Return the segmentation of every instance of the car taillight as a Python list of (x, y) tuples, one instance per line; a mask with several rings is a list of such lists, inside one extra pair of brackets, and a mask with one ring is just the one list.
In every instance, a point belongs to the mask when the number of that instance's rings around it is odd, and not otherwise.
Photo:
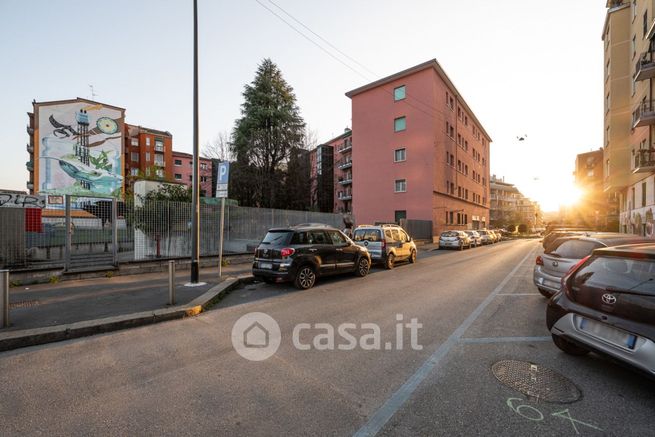
[(541, 256), (537, 256), (536, 259), (536, 265), (544, 266), (542, 265), (544, 265), (543, 260)]
[(294, 254), (295, 253), (295, 249), (291, 248), (282, 248), (280, 252), (282, 258), (285, 258), (290, 256)]
[(386, 248), (386, 239), (383, 239), (381, 243), (382, 250), (385, 250)]
[(591, 255), (588, 255), (582, 259), (576, 264), (568, 270), (561, 280), (561, 289), (570, 299), (575, 300), (575, 297), (571, 294), (571, 290), (569, 289), (568, 284), (569, 280), (574, 273), (589, 259)]

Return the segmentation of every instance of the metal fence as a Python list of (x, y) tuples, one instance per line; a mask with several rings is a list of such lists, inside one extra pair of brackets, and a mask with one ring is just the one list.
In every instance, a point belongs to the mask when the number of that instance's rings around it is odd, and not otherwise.
[[(62, 267), (69, 270), (115, 266), (122, 262), (185, 257), (191, 257), (191, 231), (192, 209), (190, 203), (161, 201), (127, 202), (66, 196), (62, 196), (65, 200), (60, 204), (47, 204), (45, 208), (0, 208), (0, 268)], [(225, 206), (224, 253), (250, 253), (269, 228), (304, 223), (323, 223), (337, 227), (343, 226), (341, 214)], [(220, 240), (220, 205), (200, 205), (200, 256), (218, 255)]]
[(432, 241), (433, 222), (430, 220), (400, 219), (400, 225), (415, 239), (424, 240), (428, 240)]

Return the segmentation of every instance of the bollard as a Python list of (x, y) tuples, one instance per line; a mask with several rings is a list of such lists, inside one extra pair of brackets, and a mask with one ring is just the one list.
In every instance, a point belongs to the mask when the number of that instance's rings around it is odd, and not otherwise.
[(0, 270), (0, 305), (2, 308), (2, 318), (1, 323), (3, 328), (9, 327), (9, 270)]
[(175, 305), (175, 261), (171, 259), (168, 263), (169, 269), (168, 268), (169, 296), (169, 305)]

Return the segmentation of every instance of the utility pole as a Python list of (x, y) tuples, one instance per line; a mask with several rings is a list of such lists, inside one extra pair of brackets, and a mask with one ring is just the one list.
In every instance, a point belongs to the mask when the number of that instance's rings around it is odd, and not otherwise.
[(198, 97), (198, 45), (197, 0), (193, 0), (193, 27), (194, 35), (193, 39), (194, 47), (194, 61), (193, 72), (194, 76), (193, 97), (193, 163), (192, 190), (192, 233), (191, 276), (190, 280), (191, 284), (197, 284), (199, 281), (199, 161), (199, 142)]

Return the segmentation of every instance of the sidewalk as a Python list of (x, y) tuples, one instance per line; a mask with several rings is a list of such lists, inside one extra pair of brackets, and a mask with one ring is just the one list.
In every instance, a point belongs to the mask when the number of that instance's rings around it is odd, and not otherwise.
[[(0, 333), (69, 324), (78, 322), (168, 308), (168, 273), (146, 273), (146, 274), (68, 281), (56, 284), (40, 284), (10, 288), (10, 328), (0, 329)], [(200, 280), (208, 284), (191, 288), (183, 285), (189, 281), (190, 270), (176, 271), (176, 306), (188, 304), (218, 284), (218, 267), (210, 269), (203, 269), (200, 274)], [(223, 267), (223, 277), (251, 273), (251, 263), (244, 263)]]

